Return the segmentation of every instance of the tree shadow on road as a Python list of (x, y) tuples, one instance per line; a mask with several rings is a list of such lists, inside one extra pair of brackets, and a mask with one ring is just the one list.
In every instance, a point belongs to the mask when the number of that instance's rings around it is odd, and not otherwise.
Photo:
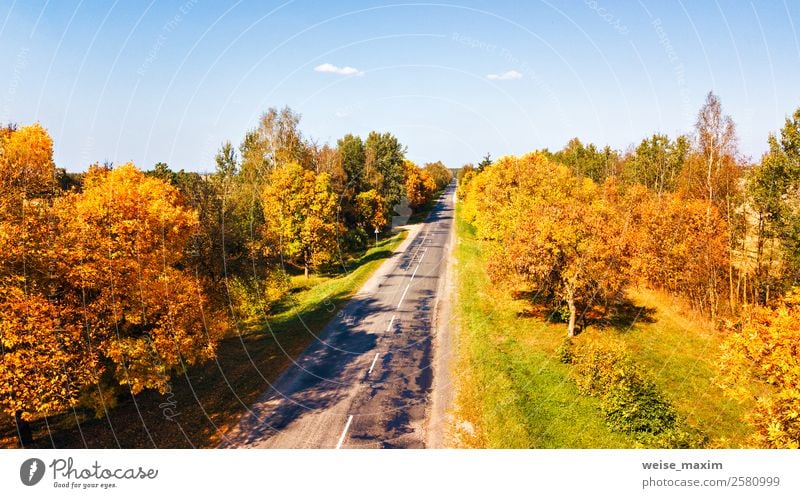
[(360, 378), (362, 372), (353, 368), (353, 362), (362, 355), (376, 348), (377, 335), (361, 330), (354, 331), (361, 317), (377, 314), (388, 310), (372, 297), (352, 299), (303, 353), (297, 355), (298, 360), (290, 365), (281, 376), (264, 387), (261, 395), (252, 405), (249, 415), (242, 418), (233, 431), (226, 435), (222, 447), (232, 447), (254, 443), (276, 435), (305, 413), (330, 408), (342, 400), (354, 379)]

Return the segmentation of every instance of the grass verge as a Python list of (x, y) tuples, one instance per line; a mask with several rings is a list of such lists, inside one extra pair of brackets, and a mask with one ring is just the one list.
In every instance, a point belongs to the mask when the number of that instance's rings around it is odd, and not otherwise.
[[(484, 244), (474, 236), (474, 228), (463, 220), (457, 207), (456, 223), (457, 245), (455, 250), (459, 298), (457, 306), (459, 329), (454, 438), (458, 445), (468, 447), (513, 448), (610, 448), (638, 446), (631, 437), (610, 431), (601, 413), (598, 399), (580, 395), (570, 376), (570, 366), (560, 363), (557, 352), (566, 334), (565, 325), (549, 323), (530, 314), (526, 300), (512, 298), (507, 291), (492, 285), (484, 271), (486, 260)], [(576, 344), (585, 341), (618, 341), (623, 343), (637, 362), (641, 364), (688, 422), (704, 432), (714, 447), (737, 447), (749, 430), (743, 420), (745, 408), (724, 398), (711, 382), (722, 337), (699, 317), (694, 317), (661, 294), (643, 290), (631, 293), (630, 297), (635, 304), (652, 310), (647, 320), (626, 325), (611, 325), (601, 330), (591, 328), (576, 338)]]
[[(185, 374), (173, 379), (170, 392), (163, 395), (153, 391), (145, 391), (136, 396), (123, 395), (115, 408), (109, 409), (106, 416), (97, 419), (92, 411), (80, 409), (32, 421), (36, 447), (51, 448), (175, 448), (214, 447), (220, 442), (222, 434), (235, 424), (247, 410), (280, 374), (314, 339), (335, 314), (391, 254), (408, 233), (404, 231), (380, 242), (360, 256), (349, 261), (341, 273), (322, 276), (314, 275), (307, 280), (302, 276), (292, 277), (291, 291), (285, 302), (265, 322), (243, 325), (238, 334), (220, 341), (216, 359), (201, 365), (190, 367)], [(17, 445), (15, 428), (9, 419), (0, 428), (0, 447), (13, 447)]]

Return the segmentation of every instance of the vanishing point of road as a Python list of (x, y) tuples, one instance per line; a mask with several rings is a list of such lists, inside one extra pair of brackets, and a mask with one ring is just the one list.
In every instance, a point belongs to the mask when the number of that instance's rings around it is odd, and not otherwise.
[(453, 219), (453, 196), (455, 187), (452, 183), (440, 197), (425, 222), (414, 226), (409, 236), (325, 328), (316, 340), (250, 409), (224, 438), (221, 447), (294, 448), (424, 448), (431, 413), (433, 374), (444, 369), (434, 369), (434, 351), (436, 328), (436, 310), (445, 291), (443, 281), (448, 265)]

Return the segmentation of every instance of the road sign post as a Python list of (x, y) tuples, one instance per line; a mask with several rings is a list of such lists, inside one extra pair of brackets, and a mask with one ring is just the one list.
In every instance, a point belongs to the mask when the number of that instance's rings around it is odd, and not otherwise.
[(375, 238), (376, 242), (375, 243), (377, 247), (378, 241), (379, 228), (378, 230), (377, 227), (374, 231), (375, 235)]

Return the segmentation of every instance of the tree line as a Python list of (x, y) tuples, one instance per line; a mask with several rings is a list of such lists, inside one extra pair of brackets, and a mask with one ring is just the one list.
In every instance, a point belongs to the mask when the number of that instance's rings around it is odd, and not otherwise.
[[(658, 133), (623, 152), (573, 139), (560, 151), (539, 150), (520, 157), (509, 156), (461, 169), (457, 175), (463, 215), (489, 247), (487, 271), (492, 279), (513, 289), (532, 288), (535, 300), (544, 303), (567, 323), (567, 336), (572, 337), (591, 319), (607, 315), (626, 300), (626, 288), (641, 285), (665, 291), (686, 301), (728, 334), (717, 383), (736, 399), (759, 398), (753, 418), (760, 446), (800, 446), (800, 396), (795, 388), (800, 379), (800, 354), (788, 345), (797, 341), (797, 327), (786, 323), (800, 317), (796, 296), (800, 263), (800, 108), (786, 120), (783, 128), (768, 138), (768, 150), (755, 164), (739, 153), (734, 121), (723, 112), (719, 98), (710, 92), (698, 114), (693, 133), (673, 138)], [(761, 386), (763, 391), (755, 395), (740, 389), (743, 379)]]
[(214, 358), (218, 340), (235, 331), (239, 323), (263, 319), (274, 304), (286, 295), (290, 275), (337, 271), (350, 255), (367, 248), (373, 232), (387, 233), (395, 207), (407, 200), (410, 209), (421, 210), (451, 181), (451, 173), (440, 161), (420, 167), (405, 158), (406, 148), (390, 133), (371, 132), (365, 139), (348, 134), (334, 145), (320, 144), (301, 135), (298, 115), (288, 108), (272, 109), (262, 115), (257, 126), (246, 134), (238, 148), (226, 141), (216, 154), (213, 174), (177, 171), (160, 162), (146, 172), (129, 163), (118, 166), (93, 164), (82, 174), (68, 174), (54, 165), (52, 139), (40, 124), (0, 128), (0, 332), (0, 408), (14, 419), (22, 446), (33, 441), (29, 420), (79, 406), (101, 413), (114, 406), (123, 389), (135, 395), (148, 388), (167, 393), (171, 377), (190, 366)]

